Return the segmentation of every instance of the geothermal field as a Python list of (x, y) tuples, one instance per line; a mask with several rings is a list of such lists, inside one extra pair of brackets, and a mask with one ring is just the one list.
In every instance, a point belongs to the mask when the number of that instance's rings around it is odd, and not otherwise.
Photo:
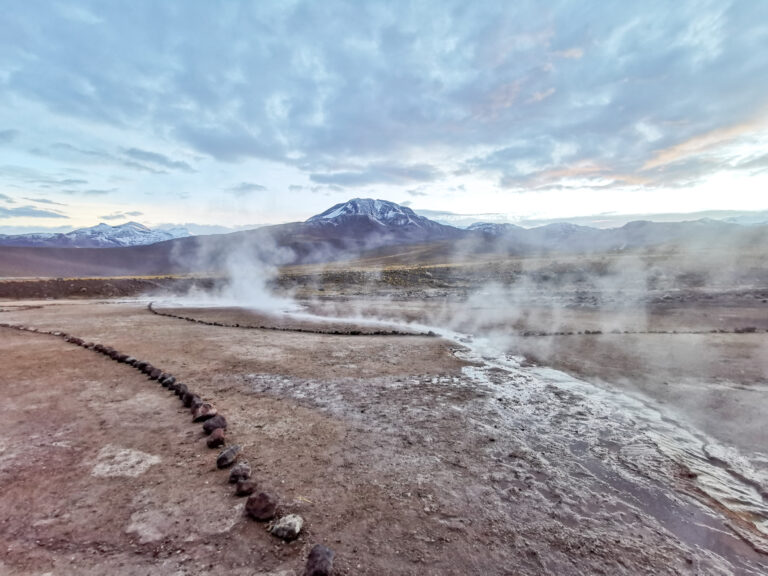
[[(322, 574), (305, 568), (308, 562), (333, 560), (334, 574), (768, 574), (768, 380), (768, 290), (747, 282), (669, 283), (659, 261), (653, 286), (633, 284), (632, 259), (612, 263), (599, 282), (567, 271), (595, 268), (584, 259), (502, 261), (441, 266), (405, 265), (374, 268), (367, 262), (289, 267), (269, 278), (110, 278), (2, 281), (0, 309), (4, 431), (0, 444), (1, 574)], [(210, 433), (221, 415), (226, 432)], [(231, 484), (232, 469), (245, 481)]]

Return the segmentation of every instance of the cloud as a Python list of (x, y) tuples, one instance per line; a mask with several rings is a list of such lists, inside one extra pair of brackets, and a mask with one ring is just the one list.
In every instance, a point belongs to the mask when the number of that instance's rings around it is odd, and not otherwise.
[[(4, 107), (3, 126), (24, 126), (24, 140), (36, 138), (30, 155), (51, 161), (49, 180), (61, 179), (61, 167), (84, 166), (94, 183), (119, 175), (154, 184), (210, 167), (209, 177), (228, 168), (220, 163), (274, 162), (290, 172), (285, 181), (306, 181), (335, 188), (308, 187), (296, 193), (329, 193), (341, 188), (381, 185), (411, 189), (417, 184), (461, 177), (480, 178), (510, 186), (563, 186), (563, 169), (589, 162), (605, 168), (587, 179), (598, 184), (622, 189), (635, 177), (645, 186), (673, 186), (711, 176), (737, 162), (732, 158), (706, 158), (717, 148), (700, 139), (750, 122), (754, 110), (763, 110), (768, 92), (768, 51), (754, 49), (768, 42), (768, 2), (694, 2), (656, 3), (651, 10), (629, 2), (578, 4), (556, 0), (544, 9), (536, 3), (472, 3), (450, 0), (391, 5), (385, 2), (322, 2), (193, 4), (182, 11), (173, 3), (102, 4), (73, 0), (46, 11), (31, 3), (17, 3), (6, 13), (0, 52), (14, 66), (0, 67)], [(756, 155), (757, 146), (744, 131), (728, 141), (753, 147), (745, 156)], [(4, 129), (0, 142), (17, 137)]]
[(194, 172), (190, 165), (183, 161), (173, 160), (162, 154), (135, 148), (124, 149), (124, 154), (130, 158), (149, 164), (154, 164), (166, 168), (174, 170), (180, 170), (186, 172)]
[(661, 167), (699, 155), (706, 151), (726, 145), (741, 137), (765, 131), (768, 121), (765, 117), (761, 115), (751, 121), (718, 128), (692, 137), (667, 148), (656, 151), (652, 157), (643, 165), (642, 170), (650, 170)]
[(139, 211), (128, 211), (126, 212), (115, 212), (110, 214), (99, 216), (100, 219), (109, 221), (116, 220), (126, 219), (132, 217), (138, 217), (143, 215), (143, 213)]
[(561, 58), (570, 59), (581, 59), (584, 55), (584, 50), (579, 47), (575, 47), (567, 49), (553, 52), (553, 56), (554, 55)]
[(18, 130), (12, 129), (6, 129), (4, 130), (0, 130), (0, 144), (6, 144), (12, 142), (17, 138), (20, 133)]
[(119, 190), (116, 188), (112, 188), (110, 189), (62, 189), (61, 192), (68, 195), (102, 196), (107, 195), (117, 192)]
[(553, 87), (548, 89), (540, 92), (536, 92), (528, 99), (527, 103), (533, 103), (540, 102), (546, 99), (555, 94), (556, 91)]
[(226, 190), (232, 193), (237, 196), (244, 196), (252, 193), (265, 191), (268, 189), (264, 186), (259, 184), (247, 182), (242, 182), (238, 184), (230, 187)]
[(65, 204), (53, 201), (49, 199), (41, 198), (33, 198), (25, 197), (24, 199), (28, 201), (38, 203), (50, 205), (65, 206), (67, 205)]
[[(95, 166), (113, 166), (158, 175), (163, 175), (169, 172), (163, 168), (170, 168), (162, 163), (164, 161), (171, 165), (170, 167), (188, 172), (193, 170), (183, 162), (178, 166), (173, 166), (174, 162), (163, 155), (157, 155), (161, 158), (155, 158), (153, 153), (132, 148), (132, 156), (127, 153), (123, 156), (105, 151), (78, 146), (65, 142), (56, 142), (45, 148), (36, 148), (32, 150), (33, 154), (63, 161), (79, 163)], [(155, 160), (145, 158), (141, 161), (142, 152)]]
[(372, 164), (361, 170), (329, 173), (312, 173), (309, 178), (314, 182), (322, 184), (333, 184), (344, 187), (352, 187), (376, 184), (406, 184), (418, 182), (428, 182), (440, 178), (440, 173), (432, 166), (423, 164), (419, 165), (378, 164)]
[(8, 196), (4, 194), (0, 193), (0, 201), (3, 201), (7, 203), (15, 203), (15, 200), (9, 196)]
[(11, 218), (67, 218), (69, 217), (57, 211), (40, 209), (33, 206), (23, 206), (15, 208), (10, 208), (0, 207), (0, 216)]

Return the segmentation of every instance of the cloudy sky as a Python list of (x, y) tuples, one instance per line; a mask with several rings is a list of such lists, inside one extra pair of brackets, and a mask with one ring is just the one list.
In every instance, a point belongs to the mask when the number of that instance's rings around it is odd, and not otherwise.
[(0, 232), (92, 225), (100, 221), (242, 226), (304, 219), (348, 198), (374, 196), (426, 209), (517, 221), (597, 215), (768, 209), (768, 1), (563, 2), (362, 2), (140, 1), (0, 1)]

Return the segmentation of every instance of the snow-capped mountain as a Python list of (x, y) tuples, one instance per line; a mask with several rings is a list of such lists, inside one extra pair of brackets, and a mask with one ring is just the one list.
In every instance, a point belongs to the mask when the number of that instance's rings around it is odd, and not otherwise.
[(308, 219), (302, 226), (324, 237), (353, 238), (358, 242), (362, 241), (369, 246), (391, 244), (398, 244), (406, 242), (422, 242), (455, 237), (463, 234), (459, 229), (441, 224), (419, 215), (409, 208), (389, 201), (366, 198), (357, 198), (338, 204), (322, 213)]
[(355, 218), (365, 218), (384, 227), (410, 227), (433, 230), (446, 227), (425, 217), (417, 215), (412, 209), (389, 201), (366, 198), (355, 198), (343, 203), (337, 204), (324, 212), (308, 219), (307, 223), (336, 226), (349, 222), (350, 217)]
[(113, 226), (103, 223), (87, 228), (78, 229), (68, 233), (51, 234), (49, 233), (18, 235), (0, 235), (0, 245), (13, 246), (71, 247), (75, 248), (92, 247), (100, 248), (107, 247), (118, 247), (146, 245), (188, 236), (190, 235), (183, 227), (170, 230), (153, 230), (136, 222), (129, 222), (124, 224)]
[(520, 227), (509, 223), (507, 223), (476, 222), (467, 227), (466, 230), (481, 232), (492, 236), (496, 236), (508, 233), (515, 230), (524, 230)]

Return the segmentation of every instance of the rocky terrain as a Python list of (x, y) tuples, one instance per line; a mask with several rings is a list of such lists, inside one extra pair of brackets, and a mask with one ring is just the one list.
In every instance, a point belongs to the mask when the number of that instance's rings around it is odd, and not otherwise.
[[(9, 431), (2, 443), (0, 474), (7, 487), (0, 499), (6, 519), (0, 526), (6, 547), (1, 566), (8, 574), (118, 574), (159, 573), (303, 574), (312, 547), (319, 543), (333, 549), (335, 574), (583, 574), (763, 574), (767, 568), (764, 501), (766, 461), (760, 449), (762, 426), (745, 427), (754, 444), (716, 440), (684, 418), (671, 419), (654, 400), (535, 366), (488, 339), (442, 329), (442, 336), (352, 335), (365, 321), (346, 334), (314, 333), (318, 319), (297, 317), (277, 331), (247, 310), (184, 307), (155, 300), (153, 314), (145, 301), (81, 301), (6, 301), (1, 305), (0, 322), (35, 329), (1, 328), (7, 401), (1, 409)], [(238, 446), (251, 471), (241, 488), (216, 466), (222, 447), (208, 448), (209, 437), (172, 390), (182, 383), (227, 419), (226, 446)], [(426, 321), (439, 300), (354, 299), (326, 293), (327, 299), (305, 303), (308, 314), (335, 307), (393, 318), (408, 311)], [(272, 504), (236, 494), (273, 494), (281, 517), (300, 516), (303, 523), (297, 539), (284, 541), (250, 518)], [(755, 382), (743, 392), (758, 412), (765, 403), (756, 367)], [(132, 367), (120, 353), (161, 368), (155, 374)], [(571, 337), (601, 350), (593, 339), (625, 336), (582, 334)], [(709, 406), (711, 420), (723, 418), (734, 406)], [(738, 358), (744, 368), (761, 359), (756, 349)], [(109, 347), (100, 354), (87, 348), (90, 341)], [(44, 333), (62, 331), (76, 342)], [(755, 333), (719, 337), (764, 338)], [(160, 383), (166, 374), (176, 379), (168, 387)], [(571, 318), (585, 329), (585, 315)], [(20, 499), (30, 502), (24, 509), (13, 506)]]

